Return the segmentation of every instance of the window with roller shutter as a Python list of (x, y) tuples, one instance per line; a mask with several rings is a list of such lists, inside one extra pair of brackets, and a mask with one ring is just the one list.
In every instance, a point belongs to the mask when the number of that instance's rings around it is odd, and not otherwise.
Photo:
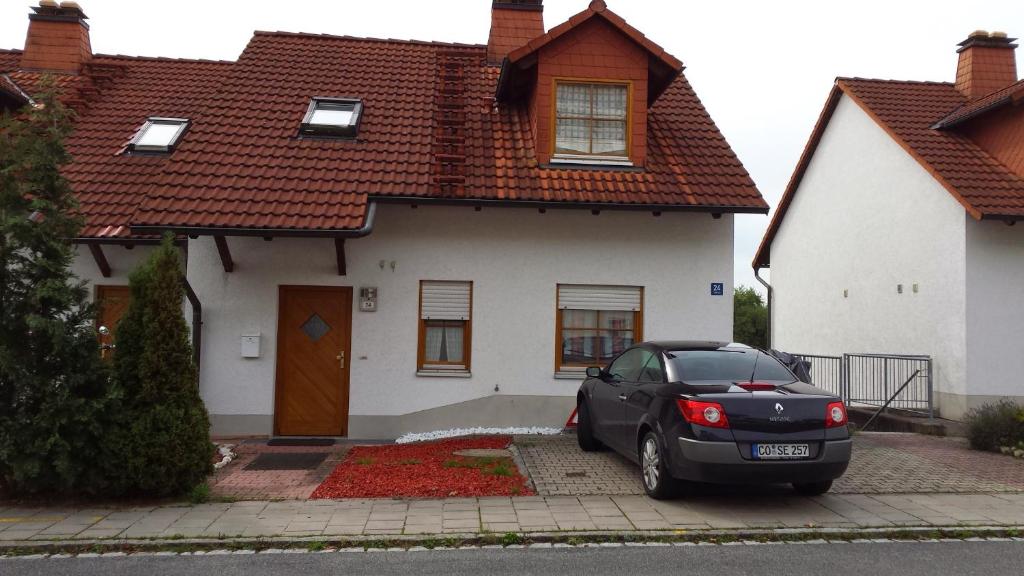
[(472, 305), (472, 282), (462, 281), (425, 281), (420, 282), (420, 307), (419, 330), (418, 372), (469, 372), (470, 367)]
[(569, 372), (578, 371), (588, 366), (605, 366), (620, 353), (642, 339), (643, 288), (634, 286), (574, 285), (565, 284), (557, 286), (556, 343), (556, 372)]

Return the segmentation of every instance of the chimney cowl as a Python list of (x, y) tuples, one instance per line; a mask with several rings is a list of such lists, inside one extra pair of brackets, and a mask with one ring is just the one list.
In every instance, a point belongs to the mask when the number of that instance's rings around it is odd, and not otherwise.
[(995, 48), (1016, 48), (1015, 42), (1018, 38), (1009, 38), (1006, 32), (992, 31), (994, 32), (988, 32), (984, 30), (977, 30), (969, 34), (967, 38), (959, 43), (958, 54), (971, 47), (976, 46)]

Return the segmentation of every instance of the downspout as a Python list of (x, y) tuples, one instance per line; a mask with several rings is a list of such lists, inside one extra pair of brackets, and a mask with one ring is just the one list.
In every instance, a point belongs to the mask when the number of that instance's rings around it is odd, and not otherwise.
[(759, 274), (761, 267), (755, 265), (754, 270), (754, 276), (756, 280), (766, 288), (767, 294), (767, 306), (766, 335), (766, 346), (770, 351), (772, 347), (772, 333), (771, 329), (772, 321), (772, 299), (773, 291), (772, 286), (765, 281)]
[(200, 368), (201, 346), (202, 306), (196, 294), (184, 274), (181, 279), (186, 296), (191, 306), (193, 315), (192, 322), (192, 334), (193, 360), (198, 372)]

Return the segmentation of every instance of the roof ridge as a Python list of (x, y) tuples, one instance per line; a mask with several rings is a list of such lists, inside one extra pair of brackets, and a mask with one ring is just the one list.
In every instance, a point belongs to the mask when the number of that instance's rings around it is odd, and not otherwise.
[(837, 76), (835, 81), (851, 81), (874, 82), (878, 82), (904, 84), (930, 85), (941, 86), (954, 86), (954, 82), (920, 80), (905, 80), (895, 79), (875, 78)]
[(236, 64), (235, 60), (220, 60), (197, 58), (184, 58), (153, 56), (138, 56), (119, 54), (94, 54), (92, 58), (120, 59), (138, 61), (140, 60), (166, 62), (195, 63), (228, 64)]
[(465, 43), (409, 39), (381, 38), (319, 33), (278, 31), (255, 30), (252, 36), (275, 36), (298, 37), (339, 40), (348, 40), (374, 42), (401, 44), (409, 44), (429, 46), (449, 46), (453, 47), (486, 49), (486, 44), (469, 44)]
[(23, 53), (23, 49), (13, 48), (0, 48), (0, 52), (7, 53)]

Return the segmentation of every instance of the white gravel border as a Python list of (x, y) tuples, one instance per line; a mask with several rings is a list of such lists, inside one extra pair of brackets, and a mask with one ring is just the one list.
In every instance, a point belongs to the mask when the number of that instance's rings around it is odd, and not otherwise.
[(556, 435), (562, 432), (562, 428), (542, 427), (517, 427), (495, 428), (476, 427), (472, 428), (458, 428), (428, 432), (405, 434), (395, 440), (395, 444), (400, 444), (474, 435)]

